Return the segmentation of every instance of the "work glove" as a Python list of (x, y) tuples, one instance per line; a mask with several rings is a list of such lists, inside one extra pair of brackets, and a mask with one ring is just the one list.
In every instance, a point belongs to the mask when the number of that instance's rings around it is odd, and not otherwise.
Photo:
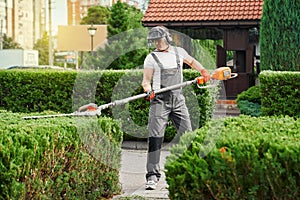
[(151, 91), (146, 92), (147, 96), (144, 98), (148, 101), (153, 100), (155, 98), (155, 94), (153, 90), (149, 90)]
[(200, 76), (196, 78), (196, 85), (203, 85), (205, 82), (204, 77), (202, 76)]
[(201, 72), (201, 76), (203, 77), (203, 81), (205, 81), (201, 84), (203, 84), (209, 81), (210, 80), (210, 76), (209, 72), (205, 69), (203, 69), (199, 72)]

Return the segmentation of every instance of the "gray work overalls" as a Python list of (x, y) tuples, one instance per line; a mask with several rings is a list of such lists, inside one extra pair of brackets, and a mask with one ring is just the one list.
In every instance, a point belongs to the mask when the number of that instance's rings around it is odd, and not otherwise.
[[(158, 181), (161, 175), (160, 172), (160, 166), (159, 164), (162, 144), (164, 136), (166, 125), (167, 127), (169, 116), (176, 129), (179, 136), (181, 136), (184, 132), (192, 130), (191, 123), (189, 115), (188, 110), (185, 103), (185, 97), (183, 96), (181, 88), (177, 89), (156, 95), (154, 99), (151, 101), (149, 114), (148, 125), (149, 130), (148, 145), (147, 170), (146, 179), (151, 180)], [(167, 87), (173, 85), (178, 84), (182, 82), (182, 72), (179, 59), (178, 53), (176, 47), (174, 47), (176, 55), (177, 68), (168, 69), (164, 69), (161, 63), (155, 53), (151, 53), (153, 57), (159, 66), (161, 73), (161, 88)]]

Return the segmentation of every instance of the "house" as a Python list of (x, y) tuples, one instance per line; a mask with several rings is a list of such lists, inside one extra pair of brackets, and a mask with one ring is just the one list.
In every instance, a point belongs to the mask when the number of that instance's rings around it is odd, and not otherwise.
[(227, 57), (228, 51), (233, 52), (234, 57), (233, 59), (232, 71), (239, 73), (237, 78), (225, 81), (226, 94), (228, 99), (235, 99), (237, 95), (255, 84), (255, 78), (259, 70), (259, 65), (255, 66), (255, 60), (259, 58), (259, 37), (260, 21), (262, 14), (263, 0), (151, 0), (142, 21), (143, 26), (150, 27), (161, 25), (173, 30), (183, 33), (194, 39), (212, 39), (214, 40), (223, 39), (223, 46), (216, 46), (217, 55), (216, 62), (216, 67), (228, 66)]

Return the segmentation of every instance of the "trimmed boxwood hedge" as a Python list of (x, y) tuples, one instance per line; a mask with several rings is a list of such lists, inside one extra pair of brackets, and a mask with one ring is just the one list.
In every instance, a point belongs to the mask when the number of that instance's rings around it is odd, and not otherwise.
[(107, 118), (87, 117), (69, 118), (65, 117), (59, 118), (52, 118), (33, 120), (22, 120), (23, 114), (12, 113), (3, 111), (0, 114), (0, 199), (98, 199), (110, 197), (121, 192), (119, 181), (119, 173), (121, 158), (121, 151), (122, 133), (120, 129), (120, 124), (114, 120)]
[(268, 116), (277, 115), (284, 115), (300, 117), (300, 108), (299, 104), (300, 94), (300, 72), (290, 72), (284, 71), (286, 72), (274, 71), (263, 71), (259, 76), (260, 83), (261, 83), (260, 87), (262, 108), (262, 115)]
[(240, 117), (220, 119), (212, 121), (202, 128), (194, 132), (183, 135), (178, 145), (171, 149), (171, 154), (167, 159), (165, 167), (170, 199), (259, 199), (263, 200), (270, 199), (298, 199), (300, 195), (300, 172), (299, 157), (300, 151), (299, 147), (300, 143), (300, 118), (296, 119), (291, 117), (259, 117), (255, 118), (241, 115)]
[[(26, 113), (47, 111), (48, 110), (61, 113), (71, 113), (81, 106), (91, 102), (101, 105), (138, 94), (143, 93), (141, 85), (142, 77), (142, 70), (115, 70), (93, 71), (79, 71), (71, 70), (67, 71), (45, 70), (0, 70), (0, 107), (13, 112), (22, 112)], [(103, 110), (101, 115), (121, 120), (124, 134), (124, 140), (130, 140), (143, 139), (147, 138), (147, 129), (149, 102), (140, 99), (125, 105)], [(199, 89), (194, 86), (188, 86), (184, 90), (191, 117), (195, 128), (203, 126), (211, 117), (217, 92), (212, 89)], [(201, 74), (193, 70), (184, 70), (184, 76), (185, 80), (192, 80)], [(169, 125), (166, 132), (166, 141), (170, 141), (176, 134), (174, 127)]]
[(248, 115), (255, 117), (257, 117), (261, 115), (261, 101), (260, 86), (252, 86), (238, 95), (236, 101), (241, 113), (241, 114)]
[(244, 91), (239, 94), (238, 95), (236, 100), (237, 102), (245, 100), (250, 102), (259, 104), (260, 106), (261, 102), (261, 97), (260, 90), (260, 86), (256, 85), (258, 86), (253, 86), (249, 88), (245, 91)]

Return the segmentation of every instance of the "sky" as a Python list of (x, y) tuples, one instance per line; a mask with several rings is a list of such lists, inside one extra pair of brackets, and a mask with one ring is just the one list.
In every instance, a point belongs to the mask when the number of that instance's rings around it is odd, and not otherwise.
[(52, 0), (52, 28), (54, 33), (57, 33), (58, 27), (58, 25), (67, 25), (67, 0)]
[[(68, 12), (67, 4), (67, 0), (51, 0), (52, 2), (52, 31), (55, 35), (58, 31), (58, 25), (67, 25), (68, 23), (68, 16), (67, 12)], [(145, 0), (138, 0), (139, 4), (142, 5)], [(48, 9), (47, 10), (48, 12)], [(47, 25), (48, 27), (48, 24)]]

